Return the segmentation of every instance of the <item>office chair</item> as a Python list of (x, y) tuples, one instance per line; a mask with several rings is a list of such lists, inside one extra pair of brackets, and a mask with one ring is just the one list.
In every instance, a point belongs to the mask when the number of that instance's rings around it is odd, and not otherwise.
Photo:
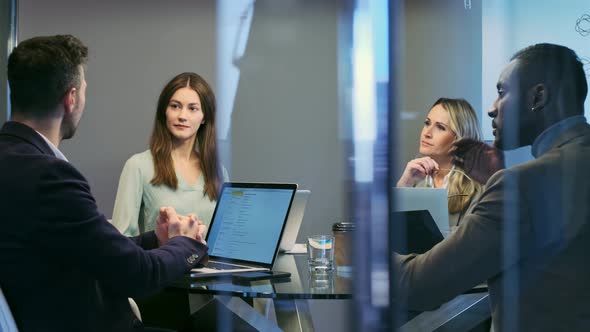
[(0, 331), (5, 332), (18, 332), (18, 330), (12, 314), (4, 296), (1, 287), (0, 289)]
[[(132, 298), (128, 298), (131, 309), (134, 314), (139, 321), (142, 321), (140, 310), (136, 302)], [(0, 331), (2, 331), (1, 329)]]

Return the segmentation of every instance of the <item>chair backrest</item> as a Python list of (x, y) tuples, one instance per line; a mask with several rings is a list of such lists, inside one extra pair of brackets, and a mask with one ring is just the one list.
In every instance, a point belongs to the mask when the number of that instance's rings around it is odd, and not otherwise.
[[(134, 314), (139, 321), (142, 321), (140, 310), (136, 302), (132, 298), (128, 298), (130, 305), (131, 308)], [(1, 329), (0, 331), (1, 332)]]
[(18, 330), (15, 322), (7, 302), (5, 298), (1, 288), (0, 289), (0, 331), (5, 332), (18, 332)]

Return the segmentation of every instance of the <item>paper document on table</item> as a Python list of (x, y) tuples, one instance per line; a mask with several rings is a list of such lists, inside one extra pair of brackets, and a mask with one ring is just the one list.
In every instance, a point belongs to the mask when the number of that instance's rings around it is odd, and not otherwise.
[(291, 250), (283, 252), (286, 254), (302, 254), (307, 253), (307, 249), (306, 244), (302, 243), (296, 243)]

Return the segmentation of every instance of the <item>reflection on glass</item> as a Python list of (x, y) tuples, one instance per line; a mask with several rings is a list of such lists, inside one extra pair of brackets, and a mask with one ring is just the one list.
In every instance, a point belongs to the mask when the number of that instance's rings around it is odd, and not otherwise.
[(354, 273), (356, 308), (355, 330), (372, 330), (386, 327), (382, 321), (376, 319), (382, 310), (387, 310), (389, 301), (388, 274), (388, 252), (387, 225), (389, 209), (389, 147), (390, 124), (388, 119), (389, 93), (389, 66), (388, 1), (376, 0), (356, 0), (350, 19), (350, 37), (351, 75), (350, 90), (352, 88), (351, 107), (344, 116), (349, 116), (351, 123), (351, 177), (350, 181), (353, 203), (350, 208), (351, 214), (356, 222), (354, 260)]
[(333, 293), (334, 289), (334, 272), (323, 273), (311, 272), (309, 276), (309, 287), (311, 292), (315, 294), (329, 294)]

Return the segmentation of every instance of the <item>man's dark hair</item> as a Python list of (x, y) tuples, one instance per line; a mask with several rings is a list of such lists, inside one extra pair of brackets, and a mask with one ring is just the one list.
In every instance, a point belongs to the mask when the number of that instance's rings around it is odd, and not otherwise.
[(7, 75), (10, 88), (10, 99), (14, 113), (20, 113), (35, 117), (44, 117), (58, 105), (69, 89), (74, 87), (79, 89), (82, 82), (80, 67), (86, 63), (88, 56), (88, 48), (76, 37), (69, 35), (48, 36), (36, 37), (21, 42), (13, 51), (8, 60)]
[(514, 54), (511, 60), (518, 60), (521, 65), (521, 75), (534, 75), (539, 74), (544, 82), (553, 86), (570, 96), (574, 98), (579, 107), (575, 112), (583, 112), (583, 105), (587, 95), (588, 89), (586, 75), (582, 63), (574, 51), (564, 46), (546, 43), (541, 43), (530, 46), (523, 49)]

